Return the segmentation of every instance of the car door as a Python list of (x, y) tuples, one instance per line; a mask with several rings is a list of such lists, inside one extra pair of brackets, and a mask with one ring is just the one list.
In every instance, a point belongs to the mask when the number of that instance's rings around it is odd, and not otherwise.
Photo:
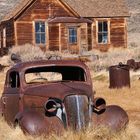
[(6, 120), (10, 123), (14, 122), (15, 115), (19, 112), (19, 107), (20, 93), (19, 95), (20, 91), (20, 84), (19, 73), (15, 71), (11, 71), (13, 72), (9, 72), (9, 74), (7, 78), (7, 81), (6, 88), (2, 97), (3, 111), (4, 116)]

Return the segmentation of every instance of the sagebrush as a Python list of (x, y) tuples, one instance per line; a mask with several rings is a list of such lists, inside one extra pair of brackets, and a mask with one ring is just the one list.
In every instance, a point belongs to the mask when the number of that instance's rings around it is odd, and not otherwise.
[(138, 47), (120, 48), (112, 49), (114, 48), (109, 49), (109, 51), (107, 52), (101, 52), (97, 50), (94, 50), (82, 53), (83, 54), (71, 54), (67, 51), (66, 51), (62, 53), (58, 51), (42, 51), (39, 47), (33, 46), (29, 44), (26, 44), (21, 46), (15, 47), (11, 47), (13, 48), (9, 50), (9, 59), (12, 53), (17, 54), (15, 55), (20, 56), (21, 62), (24, 62), (38, 60), (47, 60), (51, 59), (51, 60), (70, 59), (78, 59), (80, 55), (81, 56), (87, 56), (90, 62), (87, 63), (91, 70), (95, 71), (108, 70), (109, 67), (113, 65), (118, 65), (121, 61), (121, 63), (126, 64), (128, 59), (135, 59), (136, 61), (140, 61), (140, 48)]

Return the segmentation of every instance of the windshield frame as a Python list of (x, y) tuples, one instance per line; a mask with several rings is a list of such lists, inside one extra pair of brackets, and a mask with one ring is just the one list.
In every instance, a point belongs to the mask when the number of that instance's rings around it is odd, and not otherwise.
[[(26, 68), (24, 71), (24, 75), (23, 73), (24, 77), (23, 76), (24, 80), (24, 85), (28, 86), (29, 84), (29, 86), (32, 85), (36, 85), (45, 84), (54, 83), (69, 82), (87, 82), (88, 80), (87, 72), (86, 71), (83, 67), (77, 66), (73, 65), (75, 66), (71, 65), (40, 65), (42, 66), (37, 66)], [(80, 68), (78, 69), (83, 71), (84, 79), (85, 80), (78, 80), (80, 81), (76, 80), (66, 80), (64, 79), (63, 81), (63, 79), (59, 81), (52, 81), (41, 83), (31, 83), (31, 84), (26, 82), (26, 80), (25, 75), (26, 75), (28, 70), (35, 69), (39, 69), (45, 67), (43, 68), (48, 67), (55, 67), (53, 68), (58, 67), (67, 67), (71, 68), (69, 67), (74, 68)], [(44, 72), (43, 70), (42, 72)]]

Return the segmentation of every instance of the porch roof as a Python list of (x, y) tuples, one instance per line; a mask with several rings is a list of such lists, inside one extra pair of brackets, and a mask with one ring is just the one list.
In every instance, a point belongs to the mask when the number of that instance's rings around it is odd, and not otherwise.
[(92, 21), (88, 19), (84, 18), (80, 18), (70, 17), (56, 17), (47, 21), (49, 22), (47, 23), (92, 23)]

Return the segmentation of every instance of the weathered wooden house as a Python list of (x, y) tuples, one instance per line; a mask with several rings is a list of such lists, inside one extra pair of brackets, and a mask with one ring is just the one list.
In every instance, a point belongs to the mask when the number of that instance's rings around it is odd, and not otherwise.
[(123, 0), (23, 0), (10, 12), (2, 19), (0, 26), (0, 48), (11, 47), (11, 46), (22, 45), (27, 43), (32, 44), (36, 47), (40, 47), (44, 50), (48, 50), (55, 51), (53, 50), (63, 51), (68, 50), (71, 52), (79, 52), (94, 49), (94, 48), (99, 49), (103, 51), (107, 51), (111, 47), (127, 47), (127, 26), (126, 19), (129, 15), (127, 8)]

